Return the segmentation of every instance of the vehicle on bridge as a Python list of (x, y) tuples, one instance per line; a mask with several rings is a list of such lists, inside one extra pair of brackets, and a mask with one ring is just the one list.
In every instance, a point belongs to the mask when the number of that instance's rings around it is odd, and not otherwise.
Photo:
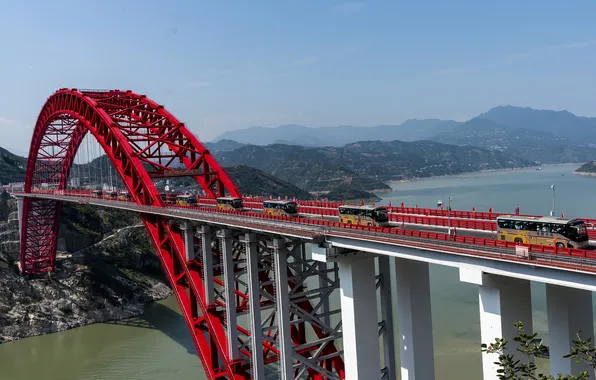
[(178, 195), (176, 198), (176, 204), (182, 206), (192, 206), (197, 205), (197, 200), (195, 196), (193, 195), (187, 194), (183, 194), (185, 195)]
[(131, 200), (131, 197), (128, 191), (121, 191), (118, 196), (119, 201), (120, 200), (127, 201)]
[(103, 198), (103, 191), (101, 190), (95, 190), (92, 192), (92, 196), (95, 198)]
[(112, 200), (117, 200), (118, 198), (118, 193), (115, 191), (107, 191), (104, 196), (105, 199)]
[(176, 202), (176, 196), (175, 194), (167, 193), (162, 192), (161, 194), (160, 192), (160, 196), (163, 202), (167, 204), (175, 204)]
[(268, 215), (277, 216), (297, 216), (298, 210), (297, 203), (293, 201), (287, 200), (268, 200), (263, 202), (264, 214)]
[(389, 219), (386, 207), (369, 205), (342, 205), (338, 207), (339, 213), (339, 223), (362, 225), (373, 226), (389, 226)]
[(589, 239), (585, 222), (581, 220), (577, 219), (512, 215), (502, 215), (497, 218), (497, 239), (512, 242), (528, 244), (540, 244), (548, 246), (556, 246), (562, 248), (579, 248), (581, 249), (589, 247)]
[(218, 210), (242, 211), (243, 207), (243, 202), (241, 198), (231, 197), (219, 197), (216, 201)]

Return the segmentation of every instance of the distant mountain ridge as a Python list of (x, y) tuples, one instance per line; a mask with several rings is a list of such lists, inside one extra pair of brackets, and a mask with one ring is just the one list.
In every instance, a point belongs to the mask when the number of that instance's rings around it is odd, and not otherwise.
[(487, 119), (516, 128), (522, 128), (547, 133), (551, 133), (556, 136), (567, 138), (576, 142), (596, 144), (596, 118), (578, 116), (566, 110), (561, 111), (547, 110), (539, 110), (526, 107), (516, 107), (508, 105), (495, 107), (486, 112), (479, 115), (479, 118)]
[(452, 144), (477, 146), (488, 149), (501, 151), (512, 156), (544, 164), (578, 162), (585, 162), (596, 158), (596, 147), (578, 143), (568, 138), (557, 136), (551, 133), (523, 128), (516, 128), (488, 119), (477, 117), (457, 127), (451, 131), (434, 136), (430, 140)]
[(502, 152), (467, 146), (458, 146), (429, 141), (404, 142), (400, 141), (362, 141), (339, 147), (308, 147), (276, 144), (267, 146), (247, 145), (239, 149), (215, 154), (216, 159), (222, 166), (246, 165), (256, 168), (311, 192), (329, 191), (341, 187), (372, 192), (390, 190), (386, 182), (416, 178), (465, 173), (487, 169), (500, 169), (531, 166), (529, 161), (514, 158)]
[(275, 128), (255, 127), (225, 132), (210, 143), (218, 143), (224, 140), (232, 140), (240, 143), (254, 145), (267, 145), (276, 144), (297, 145), (311, 147), (320, 147), (329, 146), (340, 147), (353, 142), (377, 140), (390, 141), (399, 140), (409, 142), (419, 140), (424, 140), (440, 132), (452, 129), (461, 123), (455, 121), (434, 119), (426, 119), (422, 120), (409, 120), (399, 125), (381, 125), (373, 127), (344, 126), (332, 127), (307, 127), (293, 124), (280, 126)]
[(286, 125), (273, 128), (256, 127), (226, 132), (215, 140), (230, 139), (243, 143), (255, 145), (285, 144), (312, 147), (340, 147), (359, 141), (392, 141), (397, 140), (409, 142), (423, 140), (427, 140), (465, 146), (470, 145), (503, 152), (524, 160), (543, 163), (587, 162), (596, 158), (596, 118), (577, 116), (568, 111), (539, 110), (508, 105), (495, 107), (465, 122), (435, 119), (409, 120), (399, 125), (383, 125), (372, 127), (363, 127), (347, 126), (311, 128), (298, 125)]

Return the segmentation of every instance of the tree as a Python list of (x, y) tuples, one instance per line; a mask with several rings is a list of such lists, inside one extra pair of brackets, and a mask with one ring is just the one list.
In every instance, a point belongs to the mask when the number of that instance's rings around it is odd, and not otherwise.
[[(537, 367), (533, 359), (549, 352), (547, 347), (543, 346), (535, 333), (530, 335), (523, 330), (523, 322), (519, 321), (514, 324), (518, 331), (518, 336), (514, 337), (514, 341), (519, 343), (518, 351), (526, 355), (526, 361), (522, 360), (516, 359), (514, 355), (505, 353), (506, 347), (508, 342), (500, 338), (496, 338), (492, 344), (481, 344), (482, 352), (498, 354), (498, 361), (494, 363), (499, 365), (498, 374), (498, 378), (502, 380), (584, 380), (590, 378), (590, 374), (585, 371), (575, 375), (563, 374), (558, 374), (556, 378), (550, 375), (537, 374)], [(584, 362), (596, 369), (596, 350), (593, 346), (591, 337), (587, 340), (583, 340), (580, 335), (581, 331), (577, 333), (577, 339), (572, 342), (572, 352), (564, 357), (567, 358), (574, 358), (579, 362)]]

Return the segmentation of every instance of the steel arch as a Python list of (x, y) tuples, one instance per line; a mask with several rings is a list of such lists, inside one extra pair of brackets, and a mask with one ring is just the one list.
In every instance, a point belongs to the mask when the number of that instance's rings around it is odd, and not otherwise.
[[(165, 206), (152, 181), (154, 177), (193, 176), (206, 194), (213, 197), (225, 195), (241, 196), (240, 192), (216, 161), (187, 128), (161, 106), (144, 96), (128, 91), (102, 91), (61, 89), (50, 97), (40, 112), (30, 146), (24, 191), (28, 193), (38, 188), (49, 187), (65, 189), (68, 175), (76, 153), (86, 133), (92, 133), (103, 149), (136, 203), (161, 207)], [(180, 230), (173, 227), (163, 216), (141, 215), (179, 303), (208, 378), (246, 379), (250, 377), (247, 369), (229, 358), (225, 346), (225, 329), (219, 313), (207, 308), (202, 297), (203, 284), (199, 273), (186, 263), (184, 252), (184, 241)], [(21, 269), (24, 274), (35, 274), (54, 270), (57, 237), (62, 203), (25, 197), (23, 203), (23, 216), (21, 234)]]

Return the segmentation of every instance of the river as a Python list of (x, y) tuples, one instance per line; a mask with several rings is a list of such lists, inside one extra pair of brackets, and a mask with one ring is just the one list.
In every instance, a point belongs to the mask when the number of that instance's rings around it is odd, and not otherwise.
[[(93, 325), (59, 333), (30, 338), (0, 345), (0, 378), (4, 380), (19, 380), (41, 378), (47, 380), (100, 379), (105, 380), (151, 380), (155, 379), (198, 380), (205, 379), (185, 324), (179, 312), (175, 299), (172, 297), (149, 306), (144, 316), (127, 320)], [(551, 184), (555, 184), (556, 196), (556, 213), (565, 212), (565, 216), (596, 216), (596, 203), (591, 203), (591, 196), (596, 193), (596, 177), (582, 177), (571, 172), (580, 165), (545, 166), (541, 171), (530, 169), (496, 172), (485, 172), (391, 184), (395, 191), (384, 195), (385, 201), (391, 200), (394, 205), (405, 202), (406, 206), (434, 207), (440, 198), (445, 204), (451, 195), (453, 209), (485, 211), (490, 207), (499, 212), (514, 212), (515, 206), (520, 206), (520, 212), (547, 215), (552, 206)], [(477, 289), (474, 285), (460, 283), (456, 269), (431, 266), (431, 280), (436, 376), (437, 380), (475, 380), (481, 378), (479, 345), (480, 337)], [(545, 294), (544, 285), (532, 283), (532, 292), (535, 330), (548, 342), (546, 331)], [(540, 368), (548, 369), (545, 361), (539, 360)]]

